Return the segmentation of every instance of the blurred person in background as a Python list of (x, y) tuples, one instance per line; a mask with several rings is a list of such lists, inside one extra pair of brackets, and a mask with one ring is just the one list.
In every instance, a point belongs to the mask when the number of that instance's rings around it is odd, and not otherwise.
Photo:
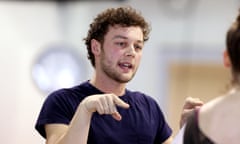
[(232, 79), (231, 86), (227, 93), (210, 101), (202, 106), (201, 108), (197, 109), (192, 112), (191, 116), (188, 117), (187, 123), (185, 128), (184, 139), (184, 144), (240, 144), (240, 128), (239, 124), (240, 114), (239, 107), (240, 109), (240, 10), (236, 19), (229, 29), (226, 36), (226, 49), (223, 56), (224, 65), (230, 69), (232, 74)]

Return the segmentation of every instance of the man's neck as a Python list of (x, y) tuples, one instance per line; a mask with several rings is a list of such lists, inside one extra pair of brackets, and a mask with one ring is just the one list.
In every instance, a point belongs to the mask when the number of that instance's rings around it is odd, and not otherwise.
[(90, 81), (90, 83), (98, 89), (105, 93), (113, 93), (118, 96), (120, 96), (124, 95), (125, 91), (126, 83), (121, 83), (117, 82), (114, 80), (110, 79), (106, 80), (102, 79), (98, 79), (95, 77), (93, 77)]

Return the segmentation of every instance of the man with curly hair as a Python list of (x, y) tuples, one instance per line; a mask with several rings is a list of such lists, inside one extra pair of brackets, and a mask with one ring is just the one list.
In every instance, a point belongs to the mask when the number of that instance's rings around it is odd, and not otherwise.
[(42, 136), (46, 138), (46, 144), (137, 144), (170, 144), (172, 139), (172, 131), (167, 123), (161, 110), (156, 101), (152, 98), (144, 93), (127, 90), (126, 85), (134, 76), (139, 66), (142, 55), (144, 44), (149, 38), (150, 27), (141, 14), (131, 7), (120, 7), (118, 8), (109, 8), (98, 15), (90, 25), (87, 37), (84, 39), (88, 53), (88, 57), (95, 71), (91, 79), (71, 88), (60, 89), (50, 94), (45, 101), (40, 113), (35, 127)]

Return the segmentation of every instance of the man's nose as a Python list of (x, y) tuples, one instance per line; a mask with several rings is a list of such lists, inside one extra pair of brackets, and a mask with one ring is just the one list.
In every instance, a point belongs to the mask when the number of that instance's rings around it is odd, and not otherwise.
[(135, 52), (136, 54), (134, 46), (132, 45), (130, 46), (129, 46), (125, 54), (127, 56), (135, 56)]

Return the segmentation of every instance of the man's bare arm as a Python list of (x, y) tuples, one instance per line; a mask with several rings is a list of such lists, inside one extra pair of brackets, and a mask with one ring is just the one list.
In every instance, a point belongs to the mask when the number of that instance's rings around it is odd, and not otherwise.
[(59, 124), (48, 124), (45, 126), (46, 136), (47, 137), (46, 144), (77, 144), (75, 143), (82, 144), (86, 144), (88, 136), (91, 119), (92, 115), (94, 112), (98, 112), (100, 114), (111, 114), (115, 120), (121, 120), (121, 115), (117, 112), (116, 105), (117, 105), (124, 108), (128, 108), (130, 106), (129, 105), (113, 94), (103, 94), (101, 95), (96, 95), (90, 96), (86, 98), (82, 101), (78, 107), (74, 116), (70, 124), (69, 125)]

